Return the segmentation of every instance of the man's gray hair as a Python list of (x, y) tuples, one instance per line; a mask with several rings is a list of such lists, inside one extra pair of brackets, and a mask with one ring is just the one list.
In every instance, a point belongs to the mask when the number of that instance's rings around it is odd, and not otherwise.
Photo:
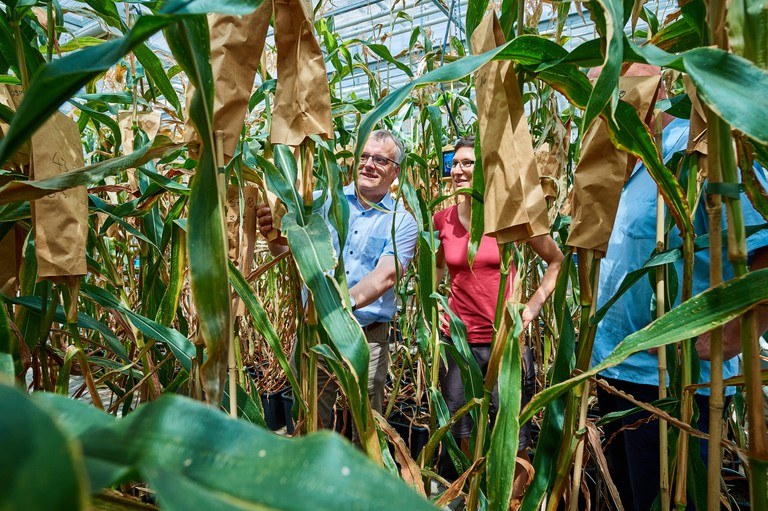
[(398, 165), (401, 163), (405, 155), (405, 151), (403, 143), (388, 130), (384, 129), (375, 130), (370, 134), (369, 139), (380, 141), (388, 139), (392, 141), (396, 148), (396, 153), (394, 158)]

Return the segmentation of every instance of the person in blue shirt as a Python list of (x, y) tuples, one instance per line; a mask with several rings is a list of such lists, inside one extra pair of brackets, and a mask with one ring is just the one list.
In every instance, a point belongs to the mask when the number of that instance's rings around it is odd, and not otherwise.
[[(396, 309), (394, 286), (398, 267), (402, 270), (413, 256), (418, 234), (418, 224), (401, 202), (395, 202), (390, 193), (390, 187), (398, 176), (405, 153), (402, 143), (388, 130), (375, 130), (365, 143), (359, 164), (356, 183), (351, 183), (342, 189), (349, 205), (348, 232), (343, 255), (345, 272), (354, 316), (364, 331), (370, 351), (368, 391), (373, 409), (381, 412), (383, 408), (385, 382), (389, 364), (389, 322), (393, 319)], [(330, 428), (334, 420), (333, 407), (339, 390), (335, 382), (329, 381), (325, 371), (318, 371), (318, 415), (322, 426)], [(265, 203), (257, 206), (259, 230), (265, 235), (274, 228), (270, 209)], [(276, 255), (288, 250), (286, 238), (280, 236), (269, 244), (271, 252)], [(328, 221), (333, 234), (334, 250), (339, 255), (338, 237)], [(327, 201), (322, 210), (324, 217), (328, 218), (329, 205)]]
[[(601, 262), (598, 295), (598, 308), (614, 296), (627, 274), (643, 265), (656, 247), (656, 214), (657, 186), (641, 161), (623, 188), (613, 229), (605, 258)], [(610, 441), (606, 450), (611, 475), (618, 488), (625, 510), (649, 511), (659, 494), (659, 432), (657, 420), (638, 422), (650, 416), (644, 412), (638, 412), (604, 426), (605, 439)], [(652, 320), (651, 311), (652, 289), (645, 279), (637, 283), (616, 301), (597, 327), (592, 359), (593, 366), (605, 359), (626, 336), (648, 325)], [(656, 353), (642, 352), (629, 357), (625, 362), (601, 372), (600, 376), (612, 386), (643, 402), (658, 400), (658, 361)], [(686, 149), (689, 133), (689, 120), (666, 117), (662, 137), (662, 156), (665, 163), (676, 153)], [(738, 361), (736, 357), (741, 351), (738, 321), (727, 324), (724, 334), (724, 379), (738, 374)], [(751, 270), (768, 267), (768, 230), (761, 230), (747, 239)], [(709, 249), (695, 252), (693, 284), (694, 295), (709, 289)], [(599, 387), (598, 396), (601, 415), (635, 407), (630, 402)], [(710, 381), (709, 348), (709, 334), (699, 336), (696, 347), (700, 362), (700, 383)], [(699, 412), (699, 430), (708, 431), (709, 411), (709, 389), (704, 389), (695, 396)], [(752, 206), (746, 195), (742, 193), (741, 202), (746, 226), (764, 224), (765, 220)], [(703, 195), (694, 217), (696, 237), (708, 234), (708, 220)], [(679, 247), (681, 243), (680, 231), (675, 227), (669, 234), (669, 248)], [(723, 279), (734, 278), (733, 269), (723, 249)], [(759, 328), (765, 332), (767, 315), (764, 308), (758, 311)], [(762, 169), (756, 166), (758, 178), (766, 185)], [(675, 264), (678, 276), (682, 279), (682, 261)], [(702, 455), (706, 460), (706, 444), (702, 442)], [(730, 386), (725, 393), (730, 396), (736, 391)], [(727, 226), (723, 207), (723, 229)], [(679, 292), (675, 304), (680, 304)]]

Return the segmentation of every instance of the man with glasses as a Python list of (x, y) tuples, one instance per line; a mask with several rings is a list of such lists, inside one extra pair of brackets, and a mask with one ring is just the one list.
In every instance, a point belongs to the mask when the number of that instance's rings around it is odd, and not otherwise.
[[(364, 332), (370, 348), (368, 391), (373, 409), (382, 412), (385, 381), (389, 363), (388, 349), (389, 325), (396, 311), (394, 290), (397, 267), (404, 268), (413, 256), (418, 233), (416, 221), (400, 202), (396, 202), (389, 193), (390, 187), (399, 175), (401, 162), (405, 155), (402, 143), (387, 130), (377, 130), (372, 132), (364, 147), (357, 173), (357, 181), (346, 186), (343, 191), (349, 205), (347, 238), (343, 250), (344, 266), (353, 312)], [(318, 389), (323, 392), (318, 397), (318, 413), (322, 426), (329, 427), (333, 424), (333, 408), (339, 388), (335, 382), (329, 382), (325, 371), (318, 371)], [(270, 209), (265, 203), (256, 208), (260, 232), (265, 235), (274, 228)], [(271, 254), (276, 255), (288, 250), (286, 239), (281, 236), (269, 243)], [(338, 236), (332, 237), (337, 258), (339, 254)], [(330, 204), (327, 200), (322, 211), (327, 220)], [(335, 233), (329, 221), (329, 227)]]

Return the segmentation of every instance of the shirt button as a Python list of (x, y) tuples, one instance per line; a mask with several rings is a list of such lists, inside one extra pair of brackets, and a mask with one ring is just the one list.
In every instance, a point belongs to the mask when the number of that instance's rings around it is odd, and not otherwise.
[(349, 251), (349, 254), (352, 255), (353, 255), (353, 251)]
[(346, 274), (349, 274), (349, 272), (347, 269)]
[(354, 234), (358, 234), (358, 231), (356, 230), (355, 229)]

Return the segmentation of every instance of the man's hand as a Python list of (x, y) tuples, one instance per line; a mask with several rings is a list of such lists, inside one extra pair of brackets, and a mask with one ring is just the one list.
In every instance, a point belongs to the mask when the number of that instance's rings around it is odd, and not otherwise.
[[(741, 353), (740, 325), (738, 319), (725, 325), (723, 332), (723, 360), (727, 361)], [(695, 348), (699, 359), (709, 361), (711, 357), (710, 355), (711, 349), (711, 332), (707, 332), (699, 336), (695, 344)], [(652, 348), (646, 351), (653, 356), (658, 354), (659, 348)]]
[[(737, 323), (732, 322), (726, 325), (724, 329), (723, 340), (723, 360), (726, 361), (738, 355), (741, 351), (740, 329)], [(706, 332), (698, 337), (695, 346), (699, 360), (710, 360), (711, 344), (711, 332)]]
[(269, 248), (272, 255), (278, 255), (284, 252), (288, 249), (287, 244), (287, 239), (280, 234), (272, 240), (269, 240), (268, 234), (274, 230), (273, 219), (271, 210), (267, 203), (259, 203), (256, 207), (256, 211), (258, 227), (259, 232), (268, 239)]
[(258, 226), (260, 233), (265, 236), (272, 230), (274, 229), (273, 223), (273, 219), (271, 211), (267, 203), (259, 203), (256, 207), (256, 211)]

